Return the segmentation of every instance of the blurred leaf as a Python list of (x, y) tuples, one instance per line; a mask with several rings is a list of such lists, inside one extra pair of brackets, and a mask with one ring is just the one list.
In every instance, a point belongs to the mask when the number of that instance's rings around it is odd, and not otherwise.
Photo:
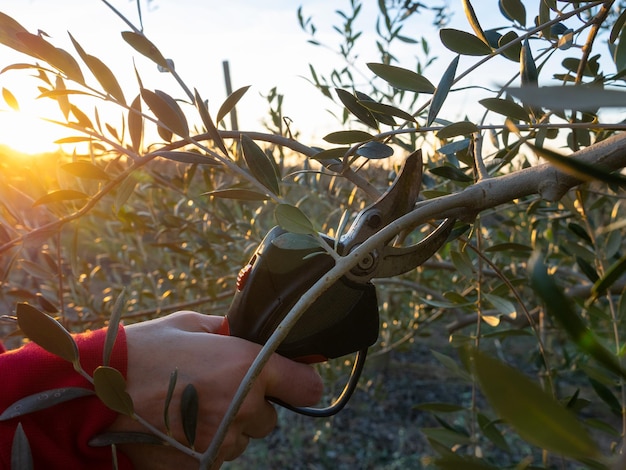
[(63, 144), (76, 143), (89, 142), (93, 140), (93, 137), (89, 136), (73, 136), (71, 137), (67, 137), (58, 139), (53, 142), (56, 144)]
[(511, 88), (506, 89), (510, 94), (518, 98), (529, 105), (538, 106), (553, 110), (557, 110), (574, 109), (580, 111), (594, 111), (599, 108), (604, 107), (626, 107), (626, 92), (615, 90), (596, 88), (584, 86), (551, 86), (547, 87), (533, 87)]
[(19, 327), (26, 337), (50, 353), (54, 354), (75, 365), (78, 365), (79, 357), (78, 347), (69, 332), (59, 323), (51, 317), (40, 311), (31, 305), (24, 303), (18, 303), (16, 311)]
[(34, 470), (34, 464), (30, 445), (21, 423), (18, 423), (13, 437), (11, 452), (11, 469), (28, 470)]
[(532, 247), (527, 245), (516, 243), (499, 243), (499, 244), (488, 247), (485, 250), (485, 252), (490, 252), (511, 251), (519, 251), (525, 253), (532, 251)]
[(507, 299), (493, 294), (488, 293), (484, 293), (485, 298), (502, 314), (509, 317), (513, 317), (516, 313), (516, 309), (513, 303)]
[(609, 388), (600, 382), (596, 380), (591, 377), (588, 377), (589, 382), (597, 395), (608, 405), (611, 412), (617, 416), (621, 416), (621, 411), (622, 407), (620, 402)]
[(350, 144), (359, 142), (370, 141), (374, 136), (367, 132), (355, 130), (349, 130), (347, 131), (343, 131), (333, 132), (326, 135), (323, 139), (329, 143), (338, 144)]
[(84, 161), (77, 161), (61, 165), (60, 168), (75, 176), (83, 178), (92, 179), (106, 180), (110, 179), (109, 175), (101, 168), (95, 165), (90, 162)]
[(126, 290), (122, 289), (115, 302), (109, 319), (103, 350), (103, 365), (108, 366), (113, 349), (116, 341), (122, 313), (125, 306), (125, 298)]
[(538, 253), (534, 253), (529, 262), (529, 270), (531, 274), (531, 286), (543, 301), (546, 307), (547, 314), (557, 322), (582, 352), (590, 355), (606, 368), (621, 377), (626, 377), (626, 373), (622, 368), (617, 358), (600, 343), (593, 332), (589, 330), (583, 321), (576, 313), (570, 301), (548, 273)]
[(437, 116), (447, 96), (454, 81), (459, 60), (459, 56), (456, 56), (452, 61), (442, 76), (438, 85), (433, 95), (427, 119), (427, 125), (430, 126)]
[[(66, 120), (69, 119), (70, 110), (71, 110), (70, 104), (67, 95), (63, 94), (58, 96), (55, 98), (57, 102), (62, 113)], [(63, 78), (58, 74), (55, 80), (55, 91), (62, 92), (66, 90), (65, 84)]]
[(626, 272), (626, 255), (625, 255), (617, 261), (612, 264), (606, 271), (602, 277), (595, 282), (592, 288), (592, 293), (594, 299), (603, 294)]
[(132, 149), (136, 152), (140, 151), (143, 132), (143, 120), (141, 104), (141, 95), (138, 95), (133, 101), (128, 112), (128, 126)]
[(74, 190), (55, 190), (43, 196), (38, 199), (33, 203), (33, 207), (47, 204), (72, 200), (85, 199), (89, 197), (88, 195), (82, 192)]
[(183, 430), (186, 438), (192, 449), (194, 446), (196, 436), (197, 424), (199, 412), (199, 403), (197, 391), (193, 384), (188, 384), (183, 390), (181, 398), (181, 414)]
[(25, 32), (18, 32), (15, 36), (32, 52), (28, 55), (35, 55), (63, 73), (70, 79), (80, 84), (84, 84), (84, 78), (77, 62), (69, 53), (62, 49), (56, 47), (46, 41), (43, 37)]
[(489, 110), (496, 113), (501, 114), (514, 120), (529, 122), (530, 121), (530, 117), (527, 111), (521, 106), (509, 100), (498, 98), (487, 98), (479, 100), (479, 103)]
[(612, 26), (609, 38), (609, 43), (611, 44), (615, 42), (623, 30), (624, 25), (626, 22), (626, 10), (623, 10), (620, 14), (615, 22)]
[(63, 388), (48, 390), (22, 398), (9, 406), (0, 415), (0, 421), (4, 421), (15, 418), (54, 406), (58, 404), (78, 398), (93, 395), (95, 393), (90, 389), (78, 387), (66, 387)]
[(99, 366), (94, 372), (93, 376), (95, 392), (102, 402), (109, 408), (121, 414), (131, 417), (135, 414), (132, 399), (126, 391), (126, 381), (120, 372), (111, 367)]
[(576, 262), (581, 270), (585, 275), (592, 283), (598, 281), (599, 277), (594, 267), (590, 263), (580, 256), (576, 256)]
[[(466, 434), (454, 429), (446, 428), (420, 428), (420, 430), (429, 440), (433, 440), (444, 445), (445, 447), (450, 448), (459, 445), (466, 445), (471, 443), (470, 437)], [(456, 467), (457, 470), (460, 467)], [(461, 467), (465, 469), (467, 467)]]
[(158, 65), (166, 69), (169, 66), (166, 60), (156, 46), (141, 33), (126, 31), (122, 33), (122, 38), (138, 52), (153, 61)]
[(467, 121), (460, 121), (447, 125), (437, 132), (437, 138), (442, 139), (446, 139), (454, 137), (461, 135), (469, 135), (479, 131), (478, 127), (474, 123)]
[(491, 420), (481, 413), (478, 413), (477, 419), (482, 432), (487, 438), (497, 446), (505, 451), (510, 452), (511, 449), (503, 435), (496, 426), (497, 423), (502, 422), (499, 420)]
[(133, 194), (135, 188), (137, 184), (137, 180), (133, 174), (129, 174), (124, 180), (118, 187), (117, 192), (115, 199), (115, 207), (117, 211), (126, 203), (131, 194)]
[(20, 259), (20, 267), (25, 271), (31, 276), (35, 278), (42, 279), (52, 279), (57, 275), (50, 270), (47, 266), (29, 261), (30, 260)]
[(195, 90), (195, 103), (207, 132), (214, 143), (223, 153), (225, 156), (228, 155), (228, 152), (221, 136), (209, 114), (208, 107), (202, 99), (197, 90)]
[(458, 168), (449, 165), (439, 166), (441, 167), (430, 168), (428, 171), (433, 174), (455, 181), (464, 182), (472, 182), (473, 178), (464, 173), (463, 171)]
[(437, 151), (438, 152), (445, 155), (453, 155), (459, 152), (467, 150), (471, 142), (470, 138), (466, 138), (461, 140), (451, 142), (438, 148)]
[(95, 129), (91, 121), (86, 114), (81, 111), (76, 105), (70, 104), (70, 110), (76, 119), (79, 125), (85, 129)]
[(393, 87), (398, 89), (412, 91), (418, 93), (433, 93), (435, 89), (434, 85), (425, 77), (412, 71), (403, 68), (381, 63), (368, 63), (367, 66), (373, 73), (387, 82)]
[(182, 137), (186, 137), (189, 133), (187, 121), (182, 111), (174, 99), (165, 93), (158, 90), (154, 92), (146, 89), (141, 89), (141, 96), (157, 119), (173, 132)]
[(69, 35), (71, 40), (78, 53), (102, 87), (104, 91), (123, 104), (126, 104), (125, 98), (122, 90), (116, 78), (109, 68), (98, 58), (86, 53), (80, 45), (70, 33)]
[(317, 233), (313, 227), (313, 225), (302, 211), (296, 207), (288, 204), (278, 204), (275, 209), (275, 216), (278, 223), (283, 229), (289, 232), (299, 234), (315, 234)]
[(28, 31), (20, 24), (12, 18), (4, 13), (0, 12), (0, 43), (19, 52), (23, 53), (27, 55), (33, 56), (32, 51), (21, 41), (17, 38), (19, 33), (28, 33)]
[(445, 456), (436, 458), (434, 462), (438, 470), (496, 470), (496, 467), (493, 467), (483, 460), (470, 456), (465, 456), (450, 452), (452, 453), (446, 454)]
[(274, 162), (270, 158), (251, 138), (244, 134), (241, 137), (241, 144), (245, 161), (253, 176), (264, 186), (270, 190), (273, 194), (280, 195), (279, 179)]
[(174, 392), (176, 386), (178, 375), (178, 369), (176, 369), (171, 372), (164, 404), (164, 409), (163, 414), (165, 427), (168, 434), (171, 433), (170, 421), (169, 414), (169, 409)]
[(370, 141), (359, 147), (356, 151), (356, 155), (360, 155), (369, 159), (382, 159), (390, 157), (394, 154), (393, 148), (385, 144), (375, 141)]
[(366, 108), (360, 104), (358, 99), (354, 95), (343, 89), (336, 88), (335, 90), (340, 100), (348, 110), (362, 122), (368, 126), (374, 128), (378, 128), (378, 123), (371, 112)]
[(212, 158), (212, 157), (195, 152), (187, 151), (157, 151), (150, 154), (155, 155), (170, 160), (182, 163), (209, 165), (218, 166), (221, 164)]
[(470, 0), (463, 0), (463, 5), (465, 13), (469, 23), (477, 37), (486, 44), (489, 45), (489, 41), (488, 41), (472, 6)]
[(476, 350), (472, 352), (475, 373), (481, 388), (487, 399), (498, 415), (506, 421), (527, 441), (544, 449), (573, 458), (592, 458), (598, 455), (597, 447), (583, 426), (570, 411), (565, 408), (550, 395), (523, 374), (480, 351)]
[(232, 110), (247, 91), (251, 86), (246, 86), (240, 88), (229, 95), (220, 107), (217, 114), (216, 119), (217, 124)]
[(619, 185), (623, 187), (626, 186), (626, 178), (617, 173), (610, 173), (598, 165), (593, 165), (572, 157), (563, 156), (549, 149), (537, 147), (529, 143), (526, 144), (538, 155), (547, 160), (558, 169), (575, 177), (584, 181), (600, 180), (606, 183)]
[(471, 376), (464, 368), (460, 367), (458, 363), (453, 359), (449, 356), (438, 352), (434, 350), (431, 350), (432, 353), (439, 362), (450, 372), (457, 377), (461, 378), (464, 382), (471, 382)]
[(269, 199), (268, 195), (252, 190), (236, 188), (225, 189), (212, 191), (201, 194), (206, 195), (213, 196), (218, 198), (251, 201), (264, 201)]
[(506, 18), (512, 21), (515, 21), (522, 26), (526, 26), (526, 12), (525, 8), (523, 4), (520, 0), (499, 0), (499, 6), (501, 11)]
[(441, 41), (445, 47), (454, 52), (461, 55), (478, 56), (489, 55), (492, 51), (491, 47), (484, 42), (479, 38), (470, 33), (456, 29), (446, 28), (442, 28), (439, 32)]
[(16, 111), (19, 111), (19, 105), (14, 95), (7, 89), (3, 87), (2, 90), (2, 95), (4, 100), (7, 104), (11, 108)]

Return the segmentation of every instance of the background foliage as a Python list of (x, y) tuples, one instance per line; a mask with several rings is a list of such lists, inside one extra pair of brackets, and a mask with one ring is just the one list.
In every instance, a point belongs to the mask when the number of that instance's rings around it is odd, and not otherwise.
[[(4, 150), (0, 156), (0, 299), (4, 308), (5, 342), (17, 346), (22, 336), (11, 316), (17, 302), (25, 302), (53, 316), (70, 332), (105, 326), (122, 298), (124, 322), (141, 321), (186, 307), (221, 315), (229, 305), (237, 272), (273, 224), (276, 203), (296, 205), (316, 230), (336, 236), (343, 214), (353, 215), (387, 187), (406, 153), (422, 147), (425, 161), (421, 208), (496, 180), (479, 205), (469, 201), (434, 217), (461, 216), (453, 240), (424, 266), (401, 277), (378, 281), (382, 329), (359, 390), (348, 409), (330, 420), (314, 421), (282, 412), (280, 429), (231, 466), (279, 468), (624, 468), (621, 451), (626, 428), (626, 395), (622, 359), (626, 297), (624, 289), (624, 179), (616, 171), (626, 163), (622, 156), (608, 168), (561, 156), (597, 147), (624, 127), (623, 116), (610, 107), (626, 105), (621, 89), (626, 65), (625, 15), (623, 2), (494, 1), (501, 14), (498, 24), (485, 27), (468, 0), (462, 2), (468, 25), (464, 31), (447, 28), (448, 4), (426, 7), (417, 2), (380, 1), (373, 44), (365, 44), (359, 25), (361, 2), (351, 0), (336, 11), (337, 44), (320, 44), (316, 34), (319, 20), (309, 6), (297, 9), (297, 20), (311, 43), (333, 50), (345, 60), (345, 67), (331, 71), (311, 63), (309, 80), (337, 118), (337, 130), (327, 136), (324, 150), (302, 142), (283, 114), (281, 90), (270, 90), (265, 133), (229, 130), (225, 118), (248, 89), (236, 90), (222, 105), (206, 107), (201, 91), (185, 84), (158, 48), (134, 26), (122, 35), (134, 51), (150, 58), (182, 85), (179, 97), (148, 88), (150, 71), (136, 70), (137, 88), (123, 91), (107, 66), (74, 41), (75, 51), (59, 50), (43, 36), (29, 33), (10, 17), (0, 16), (0, 43), (27, 54), (29, 63), (6, 66), (2, 73), (31, 75), (43, 98), (56, 100), (65, 117), (66, 143), (81, 143), (76, 152), (25, 158)], [(538, 166), (538, 156), (586, 181), (550, 201), (524, 188), (504, 202), (498, 202), (498, 177), (515, 175)], [(479, 75), (494, 63), (517, 64), (515, 74), (465, 87), (463, 78)], [(329, 397), (341, 390), (346, 371), (343, 359), (322, 366)], [(432, 76), (432, 43), (438, 40), (454, 54), (440, 76)], [(439, 27), (439, 38), (416, 37), (415, 26), (426, 17)], [(356, 54), (358, 47), (376, 48), (381, 58), (364, 69)], [(415, 47), (416, 64), (399, 63), (393, 52), (398, 45)], [(464, 115), (444, 104), (460, 99), (471, 104)], [(20, 107), (10, 90), (2, 88), (7, 105)]]

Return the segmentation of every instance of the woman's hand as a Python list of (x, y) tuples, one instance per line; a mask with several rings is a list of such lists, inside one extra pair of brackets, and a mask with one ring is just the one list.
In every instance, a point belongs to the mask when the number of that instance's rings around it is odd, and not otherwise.
[[(158, 319), (125, 327), (128, 346), (128, 367), (127, 390), (133, 400), (136, 413), (164, 432), (163, 410), (171, 372), (178, 369), (178, 380), (170, 408), (170, 426), (174, 438), (185, 444), (180, 412), (180, 399), (182, 391), (189, 383), (194, 385), (199, 395), (199, 411), (195, 449), (201, 453), (208, 447), (242, 379), (260, 350), (260, 346), (239, 338), (214, 334), (224, 318), (183, 311)], [(277, 416), (274, 408), (264, 397), (271, 396), (296, 406), (312, 406), (321, 398), (323, 384), (314, 368), (274, 354), (265, 366), (239, 410), (219, 451), (216, 468), (224, 461), (235, 459), (246, 449), (250, 438), (263, 438), (275, 427)], [(122, 447), (123, 452), (131, 459), (135, 468), (198, 468), (198, 461), (169, 446), (128, 445)], [(143, 426), (130, 418), (120, 415), (109, 431), (146, 431)]]

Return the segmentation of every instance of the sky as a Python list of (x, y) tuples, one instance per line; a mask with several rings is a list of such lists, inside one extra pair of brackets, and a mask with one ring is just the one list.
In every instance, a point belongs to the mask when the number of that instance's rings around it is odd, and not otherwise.
[[(174, 60), (177, 71), (192, 89), (197, 88), (214, 114), (226, 96), (222, 62), (228, 60), (234, 89), (248, 85), (252, 86), (238, 106), (240, 129), (263, 130), (262, 121), (268, 117), (265, 96), (274, 85), (285, 97), (285, 114), (294, 122), (293, 126), (311, 141), (319, 141), (337, 121), (326, 111), (330, 105), (304, 78), (309, 76), (309, 62), (326, 69), (344, 64), (329, 50), (307, 44), (308, 35), (301, 30), (297, 20), (297, 8), (302, 3), (306, 15), (313, 15), (318, 28), (317, 39), (335, 45), (339, 35), (331, 29), (337, 22), (336, 9), (348, 9), (349, 1), (322, 0), (295, 2), (291, 0), (267, 0), (260, 2), (241, 0), (153, 0), (142, 4), (144, 31), (166, 57)], [(164, 90), (176, 97), (184, 96), (170, 75), (157, 72), (155, 65), (135, 52), (123, 41), (120, 32), (130, 29), (101, 0), (0, 0), (0, 11), (12, 17), (33, 33), (42, 30), (49, 36), (48, 41), (75, 54), (67, 34), (68, 30), (87, 52), (103, 60), (115, 73), (128, 97), (137, 94), (137, 85), (133, 68), (135, 63), (147, 88)], [(58, 137), (57, 128), (24, 135), (15, 125), (32, 129), (35, 124), (6, 111), (10, 108), (4, 103), (0, 103), (0, 141), (27, 150), (38, 151), (52, 147), (49, 142)], [(11, 72), (0, 75), (0, 86), (8, 89), (16, 96), (24, 114), (42, 114), (45, 106), (52, 106), (51, 100), (35, 100), (37, 80), (26, 80), (26, 72)], [(358, 28), (367, 28), (363, 36), (373, 36), (372, 25), (378, 2), (365, 0)], [(136, 3), (132, 0), (111, 0), (111, 4), (138, 25)], [(0, 50), (0, 69), (15, 62), (33, 62), (3, 46)], [(369, 73), (365, 66), (366, 61), (378, 61), (377, 52), (373, 48), (359, 56), (360, 68)], [(414, 53), (405, 48), (410, 66), (415, 67)], [(430, 18), (424, 22), (430, 27)]]

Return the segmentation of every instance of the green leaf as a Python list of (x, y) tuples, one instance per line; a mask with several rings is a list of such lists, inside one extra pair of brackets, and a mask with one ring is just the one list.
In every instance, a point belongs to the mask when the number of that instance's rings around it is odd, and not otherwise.
[(11, 108), (16, 111), (19, 111), (19, 105), (16, 98), (15, 97), (9, 90), (3, 87), (2, 90), (2, 95), (4, 100), (7, 104)]
[(460, 121), (447, 125), (437, 132), (437, 138), (442, 139), (446, 139), (454, 137), (461, 135), (469, 135), (475, 133), (479, 131), (478, 127), (474, 123), (467, 121)]
[(136, 186), (138, 182), (134, 175), (131, 172), (118, 187), (115, 199), (114, 205), (117, 211), (119, 211), (133, 193)]
[(77, 62), (69, 53), (62, 49), (56, 47), (46, 41), (43, 37), (25, 32), (16, 33), (17, 37), (31, 52), (29, 55), (33, 55), (43, 60), (64, 74), (70, 79), (80, 84), (84, 84), (84, 78)]
[(385, 144), (375, 141), (370, 141), (363, 145), (358, 148), (355, 153), (358, 155), (365, 157), (369, 159), (382, 159), (390, 157), (394, 154), (393, 148)]
[(603, 107), (626, 107), (626, 92), (616, 90), (612, 90), (583, 86), (553, 86), (551, 87), (536, 87), (506, 88), (506, 91), (529, 105), (538, 106), (553, 110), (560, 110), (573, 109), (581, 111), (593, 111)]
[(502, 314), (510, 317), (516, 314), (516, 309), (513, 303), (507, 299), (493, 294), (484, 293), (485, 298)]
[(446, 165), (429, 169), (428, 171), (433, 174), (455, 181), (464, 182), (472, 182), (473, 178), (464, 173), (463, 171), (456, 167), (446, 164)]
[(225, 199), (231, 199), (249, 201), (265, 201), (269, 199), (268, 195), (255, 191), (246, 189), (234, 188), (229, 188), (227, 189), (217, 190), (204, 193), (201, 195), (207, 195)]
[(132, 399), (126, 391), (126, 381), (119, 371), (111, 367), (99, 366), (94, 372), (93, 376), (95, 392), (102, 402), (109, 408), (121, 414), (131, 417), (135, 414)]
[(524, 27), (526, 26), (526, 12), (525, 8), (523, 4), (520, 0), (499, 0), (499, 6), (501, 11), (506, 18), (512, 21), (516, 21), (517, 23)]
[(517, 63), (520, 59), (522, 47), (521, 43), (519, 42), (519, 38), (518, 34), (514, 31), (509, 31), (501, 36), (498, 41), (497, 47), (501, 48), (512, 42), (514, 42), (511, 46), (507, 47), (502, 53), (506, 58)]
[(536, 86), (538, 82), (538, 73), (536, 65), (531, 52), (528, 40), (525, 40), (523, 46), (521, 50), (520, 59), (520, 68), (521, 80), (522, 86)]
[(178, 369), (176, 369), (171, 372), (169, 381), (168, 388), (165, 399), (163, 415), (164, 415), (164, 421), (165, 427), (168, 433), (172, 432), (171, 431), (169, 415), (169, 408), (172, 400), (176, 385), (178, 376)]
[(141, 95), (137, 95), (131, 104), (130, 108), (128, 111), (128, 127), (131, 144), (132, 149), (136, 152), (140, 151), (143, 132), (143, 120), (141, 104)]
[(378, 122), (371, 112), (367, 108), (360, 104), (358, 99), (352, 94), (345, 90), (337, 88), (335, 90), (340, 100), (344, 105), (355, 117), (368, 126), (374, 128), (378, 128)]
[(357, 102), (369, 110), (375, 113), (384, 115), (389, 116), (393, 116), (398, 117), (407, 121), (415, 122), (415, 118), (410, 114), (396, 107), (373, 101), (367, 100), (360, 100)]
[(19, 327), (26, 337), (47, 351), (58, 356), (78, 366), (79, 356), (78, 347), (70, 334), (60, 323), (31, 305), (24, 303), (18, 303), (16, 311)]
[(34, 464), (30, 445), (21, 423), (18, 423), (13, 438), (11, 452), (11, 469), (28, 470), (34, 470)]
[(97, 166), (90, 162), (84, 161), (70, 162), (72, 163), (63, 164), (60, 168), (75, 176), (82, 178), (91, 179), (106, 180), (110, 179), (109, 175), (101, 168)]
[(141, 95), (143, 99), (159, 121), (165, 125), (169, 130), (182, 137), (188, 136), (189, 130), (186, 118), (178, 104), (172, 97), (159, 90), (152, 91), (145, 89), (141, 89)]
[(534, 253), (529, 262), (529, 270), (531, 274), (531, 286), (543, 301), (546, 307), (547, 314), (557, 322), (581, 351), (591, 356), (609, 370), (622, 377), (626, 377), (626, 372), (622, 368), (617, 358), (600, 343), (592, 331), (588, 329), (586, 325), (574, 310), (569, 300), (555, 282), (552, 276), (548, 275), (547, 270), (538, 253)]
[(626, 271), (626, 254), (623, 256), (609, 267), (601, 278), (596, 281), (592, 287), (592, 293), (594, 299), (606, 292)]
[(195, 103), (207, 132), (214, 143), (223, 153), (225, 155), (229, 155), (225, 145), (223, 140), (216, 127), (209, 113), (207, 104), (203, 101), (197, 90), (195, 90)]
[(62, 202), (70, 200), (74, 200), (85, 199), (89, 197), (88, 195), (82, 192), (74, 190), (55, 190), (43, 196), (38, 199), (33, 203), (33, 207), (40, 205), (50, 204), (51, 203)]
[(322, 161), (325, 160), (342, 159), (345, 155), (350, 149), (349, 147), (338, 147), (334, 148), (323, 150), (313, 155), (311, 158)]
[(486, 37), (484, 31), (481, 26), (473, 8), (469, 0), (463, 0), (463, 5), (466, 16), (476, 36), (486, 44), (489, 45), (489, 42)]
[(387, 82), (392, 86), (398, 89), (412, 91), (418, 93), (433, 93), (435, 89), (434, 85), (425, 77), (410, 70), (395, 66), (379, 63), (368, 63), (367, 66), (373, 73)]
[(530, 119), (528, 112), (521, 106), (509, 100), (498, 98), (486, 98), (478, 101), (479, 103), (489, 110), (515, 120), (528, 122)]
[(166, 60), (156, 46), (141, 33), (129, 31), (122, 32), (122, 38), (138, 52), (151, 60), (160, 66), (166, 69), (169, 69), (169, 65)]
[(120, 102), (124, 104), (126, 103), (123, 92), (116, 78), (109, 68), (98, 58), (87, 54), (84, 50), (71, 34), (69, 34), (71, 40), (75, 48), (80, 56), (104, 90), (107, 93)]
[(253, 176), (264, 186), (270, 190), (273, 194), (280, 195), (279, 179), (274, 162), (270, 158), (251, 138), (244, 134), (241, 137), (241, 144), (245, 161)]
[(126, 292), (123, 288), (116, 300), (112, 310), (107, 329), (103, 351), (103, 365), (108, 366), (113, 349), (116, 341), (122, 313), (125, 306), (125, 296)]
[(606, 386), (600, 382), (596, 380), (591, 377), (587, 377), (590, 383), (595, 392), (610, 408), (611, 412), (617, 416), (621, 416), (621, 405), (619, 401), (611, 390)]
[(288, 232), (280, 235), (272, 240), (272, 244), (279, 248), (287, 250), (309, 250), (317, 248), (321, 248), (319, 240), (315, 237), (311, 236), (311, 234), (305, 234)]
[(510, 448), (506, 440), (503, 435), (495, 425), (501, 421), (499, 420), (491, 420), (481, 413), (478, 413), (477, 419), (480, 426), (481, 430), (486, 437), (497, 446), (505, 451), (510, 452)]
[(478, 56), (489, 55), (492, 51), (491, 47), (479, 38), (467, 32), (449, 28), (444, 28), (440, 30), (440, 39), (445, 47), (454, 52), (461, 55)]
[(278, 204), (275, 209), (275, 216), (278, 223), (283, 229), (289, 232), (299, 234), (315, 234), (317, 233), (313, 227), (312, 223), (310, 221), (302, 211), (296, 207), (288, 204)]
[(7, 407), (0, 415), (0, 421), (4, 421), (15, 418), (54, 406), (58, 404), (78, 398), (93, 395), (95, 393), (90, 389), (78, 387), (66, 387), (62, 388), (49, 390), (24, 397)]
[(220, 107), (217, 114), (216, 119), (217, 124), (232, 110), (247, 91), (251, 86), (246, 86), (240, 88), (229, 95)]
[(368, 141), (372, 139), (373, 135), (367, 132), (355, 130), (349, 130), (347, 131), (343, 131), (333, 132), (326, 135), (323, 139), (330, 143), (342, 145), (343, 144), (350, 144), (360, 142)]
[(452, 61), (442, 76), (438, 85), (433, 95), (427, 119), (427, 125), (430, 126), (437, 116), (447, 96), (454, 81), (459, 60), (459, 56), (456, 56)]
[(415, 406), (414, 408), (419, 410), (432, 412), (435, 413), (448, 413), (462, 411), (467, 409), (460, 405), (456, 404), (436, 402), (432, 402), (430, 403), (423, 403)]
[(526, 144), (538, 155), (547, 160), (558, 169), (575, 177), (584, 181), (600, 180), (606, 183), (618, 185), (624, 187), (626, 186), (626, 178), (617, 173), (611, 173), (599, 165), (593, 165), (572, 157), (567, 157), (545, 148), (540, 148), (528, 143)]
[(199, 413), (199, 400), (197, 391), (193, 384), (188, 384), (183, 390), (181, 398), (181, 414), (183, 430), (186, 438), (191, 447), (193, 448), (196, 436), (197, 424)]
[(592, 458), (598, 456), (598, 449), (586, 430), (573, 414), (524, 374), (477, 350), (472, 353), (474, 370), (482, 391), (497, 414), (510, 424), (525, 440), (544, 449), (575, 459)]
[(495, 470), (497, 469), (483, 460), (472, 456), (459, 455), (451, 452), (442, 457), (437, 458), (433, 461), (438, 470)]

